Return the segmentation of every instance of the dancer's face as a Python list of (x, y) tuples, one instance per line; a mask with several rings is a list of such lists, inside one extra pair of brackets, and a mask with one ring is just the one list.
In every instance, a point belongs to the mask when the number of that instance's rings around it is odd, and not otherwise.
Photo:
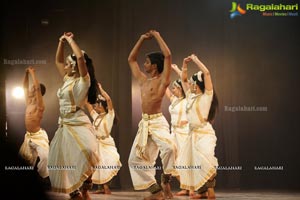
[(145, 63), (144, 64), (144, 68), (146, 73), (151, 73), (152, 71), (155, 67), (155, 65), (151, 64), (151, 62), (149, 58), (150, 57), (146, 57)]
[(98, 114), (106, 112), (105, 111), (105, 110), (103, 106), (101, 104), (97, 103), (95, 104), (94, 105), (94, 109)]
[(72, 75), (73, 71), (72, 73), (72, 66), (69, 60), (66, 60), (66, 63), (64, 68), (65, 72), (69, 75)]
[(182, 93), (181, 88), (177, 87), (173, 85), (172, 88), (172, 93), (177, 97), (181, 97), (182, 95)]
[(199, 87), (193, 80), (189, 80), (188, 82), (189, 84), (189, 88), (192, 94), (193, 93), (197, 93)]

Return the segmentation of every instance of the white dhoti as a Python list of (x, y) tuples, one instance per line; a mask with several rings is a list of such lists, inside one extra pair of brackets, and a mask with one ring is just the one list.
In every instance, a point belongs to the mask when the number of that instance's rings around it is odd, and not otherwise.
[(79, 188), (88, 177), (94, 172), (94, 168), (98, 162), (99, 159), (96, 153), (96, 138), (94, 134), (94, 129), (88, 118), (81, 109), (75, 113), (69, 113), (69, 117), (62, 118), (59, 123), (60, 125), (53, 138), (50, 144), (49, 159), (48, 163), (49, 175), (53, 191), (60, 192), (69, 193)]
[(110, 181), (113, 177), (117, 175), (118, 172), (122, 165), (120, 161), (120, 157), (116, 147), (115, 144), (114, 139), (110, 136), (104, 139), (98, 138), (97, 139), (97, 154), (99, 155), (100, 159), (99, 163), (95, 166), (95, 171), (92, 177), (92, 179), (93, 183), (98, 184), (104, 184)]
[(216, 172), (216, 167), (218, 166), (218, 162), (214, 152), (216, 144), (217, 139), (214, 130), (208, 122), (204, 128), (192, 128), (184, 146), (186, 146), (182, 150), (177, 163), (180, 163), (176, 167), (180, 175), (180, 187), (183, 189), (195, 191), (204, 185)]
[(37, 132), (33, 133), (31, 133), (27, 131), (24, 138), (24, 141), (20, 148), (19, 153), (22, 158), (27, 161), (30, 165), (34, 166), (36, 164), (37, 158), (38, 156), (40, 160), (37, 165), (37, 170), (39, 174), (42, 178), (45, 178), (49, 176), (48, 170), (47, 167), (48, 163), (49, 143), (48, 136), (45, 130), (41, 129)]
[(176, 157), (177, 151), (176, 146), (170, 134), (169, 129), (169, 125), (162, 113), (151, 115), (143, 114), (142, 117), (143, 117), (139, 124), (139, 128), (131, 150), (128, 162), (131, 176), (133, 184), (135, 190), (141, 190), (149, 188), (152, 185), (156, 183), (155, 176), (156, 170), (154, 166), (157, 157), (160, 150), (160, 155), (162, 162), (162, 167), (165, 174), (171, 174), (174, 172), (174, 168)]

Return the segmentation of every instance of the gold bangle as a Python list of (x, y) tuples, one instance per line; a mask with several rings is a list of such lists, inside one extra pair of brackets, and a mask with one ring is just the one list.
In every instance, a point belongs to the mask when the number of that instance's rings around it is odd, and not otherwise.
[(68, 43), (71, 44), (74, 40), (72, 38), (68, 40)]

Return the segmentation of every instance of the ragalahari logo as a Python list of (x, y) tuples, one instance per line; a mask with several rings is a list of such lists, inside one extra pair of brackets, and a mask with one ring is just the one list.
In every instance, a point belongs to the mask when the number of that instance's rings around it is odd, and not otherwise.
[(230, 11), (231, 15), (230, 13), (230, 18), (232, 19), (236, 17), (236, 16), (240, 16), (245, 14), (246, 12), (247, 11), (243, 9), (239, 6), (241, 5), (236, 3), (237, 2), (232, 2), (232, 7)]

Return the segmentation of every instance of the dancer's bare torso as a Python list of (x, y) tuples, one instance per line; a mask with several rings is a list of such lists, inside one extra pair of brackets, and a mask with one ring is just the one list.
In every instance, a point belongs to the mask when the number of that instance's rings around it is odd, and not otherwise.
[(148, 114), (153, 114), (160, 113), (161, 111), (161, 105), (166, 88), (162, 83), (161, 77), (159, 77), (155, 78), (145, 79), (140, 86), (141, 88), (142, 111), (142, 112)]
[(26, 130), (33, 133), (39, 131), (41, 127), (40, 126), (43, 115), (44, 110), (44, 106), (40, 106), (38, 102), (37, 101), (36, 95), (32, 94), (35, 92), (38, 92), (36, 91), (32, 92), (29, 92), (28, 97), (28, 103), (26, 107), (25, 116), (25, 122)]

